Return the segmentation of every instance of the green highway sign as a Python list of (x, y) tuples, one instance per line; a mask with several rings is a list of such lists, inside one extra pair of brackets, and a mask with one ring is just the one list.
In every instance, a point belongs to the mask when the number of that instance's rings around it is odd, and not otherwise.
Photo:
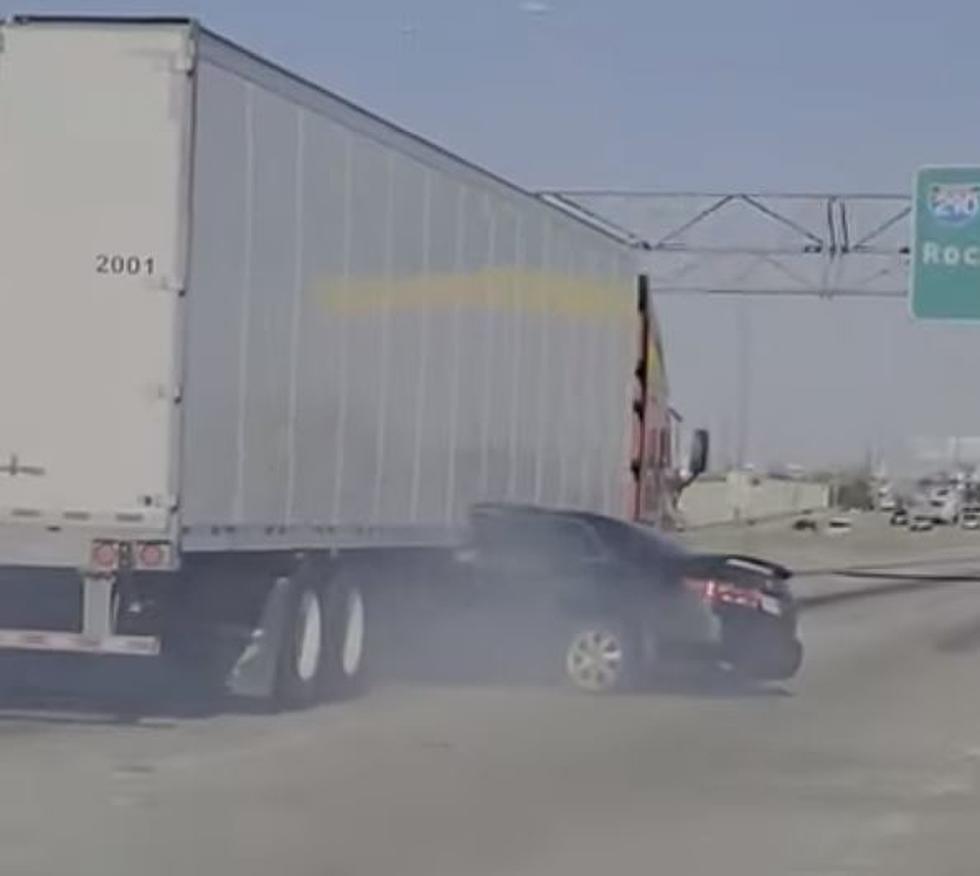
[(910, 305), (913, 316), (921, 319), (980, 320), (980, 167), (931, 167), (921, 169), (916, 176), (910, 273)]

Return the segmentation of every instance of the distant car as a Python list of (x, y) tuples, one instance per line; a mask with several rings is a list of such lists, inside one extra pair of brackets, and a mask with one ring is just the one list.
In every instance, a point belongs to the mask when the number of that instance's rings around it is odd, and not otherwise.
[(950, 492), (940, 497), (934, 498), (930, 501), (931, 513), (933, 521), (938, 524), (949, 524), (956, 525), (959, 521), (961, 513), (961, 506), (959, 498), (956, 494)]
[(474, 632), (463, 637), (470, 658), (534, 660), (540, 665), (525, 667), (532, 677), (542, 668), (558, 669), (574, 687), (592, 693), (626, 688), (659, 668), (680, 664), (725, 667), (758, 680), (782, 680), (796, 674), (802, 659), (802, 646), (797, 636), (797, 608), (787, 583), (791, 572), (776, 564), (737, 555), (691, 553), (645, 527), (583, 512), (555, 511), (506, 505), (481, 505), (472, 510), (469, 542), (458, 555), (460, 578), (451, 583), (445, 598), (455, 604), (453, 623)]
[(972, 507), (965, 508), (961, 517), (961, 528), (968, 530), (976, 530), (980, 529), (980, 508)]
[(816, 531), (818, 529), (817, 522), (811, 518), (807, 517), (796, 519), (791, 526), (794, 531), (805, 532), (805, 531), (812, 532)]
[(934, 527), (934, 519), (929, 512), (913, 514), (909, 523), (908, 528), (911, 532), (931, 531)]
[(826, 525), (826, 531), (828, 535), (842, 535), (850, 532), (853, 527), (853, 522), (850, 517), (840, 515), (831, 518)]
[(904, 526), (908, 524), (909, 520), (909, 516), (907, 510), (901, 507), (897, 507), (892, 513), (889, 519), (890, 526)]

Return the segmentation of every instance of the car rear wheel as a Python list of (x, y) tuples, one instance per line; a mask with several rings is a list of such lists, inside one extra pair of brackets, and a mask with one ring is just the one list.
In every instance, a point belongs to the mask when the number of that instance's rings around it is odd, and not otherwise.
[(571, 631), (565, 651), (565, 674), (568, 681), (579, 690), (591, 693), (605, 693), (625, 689), (634, 676), (637, 651), (634, 639), (622, 624), (603, 621), (595, 621), (577, 625)]

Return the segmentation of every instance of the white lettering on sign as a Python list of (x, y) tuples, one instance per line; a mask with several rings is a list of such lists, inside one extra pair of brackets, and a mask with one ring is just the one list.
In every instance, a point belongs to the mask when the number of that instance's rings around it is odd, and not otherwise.
[(980, 268), (980, 245), (972, 245), (964, 247), (960, 247), (953, 245), (942, 246), (938, 243), (933, 241), (924, 241), (922, 246), (921, 259), (923, 265), (943, 265), (949, 267), (956, 267), (962, 265), (972, 268)]

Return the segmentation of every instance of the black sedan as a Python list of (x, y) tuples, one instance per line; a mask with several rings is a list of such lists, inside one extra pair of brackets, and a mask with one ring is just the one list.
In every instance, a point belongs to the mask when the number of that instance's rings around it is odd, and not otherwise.
[(451, 620), (467, 632), (461, 637), (466, 648), (483, 648), (486, 656), (514, 654), (560, 671), (576, 687), (593, 693), (624, 689), (662, 667), (691, 662), (724, 667), (758, 680), (786, 679), (797, 673), (803, 654), (797, 634), (796, 607), (786, 582), (791, 573), (777, 565), (742, 556), (690, 553), (646, 528), (593, 514), (488, 504), (472, 510), (470, 542), (456, 555), (457, 569), (448, 601), (438, 600), (442, 607), (455, 604)]

